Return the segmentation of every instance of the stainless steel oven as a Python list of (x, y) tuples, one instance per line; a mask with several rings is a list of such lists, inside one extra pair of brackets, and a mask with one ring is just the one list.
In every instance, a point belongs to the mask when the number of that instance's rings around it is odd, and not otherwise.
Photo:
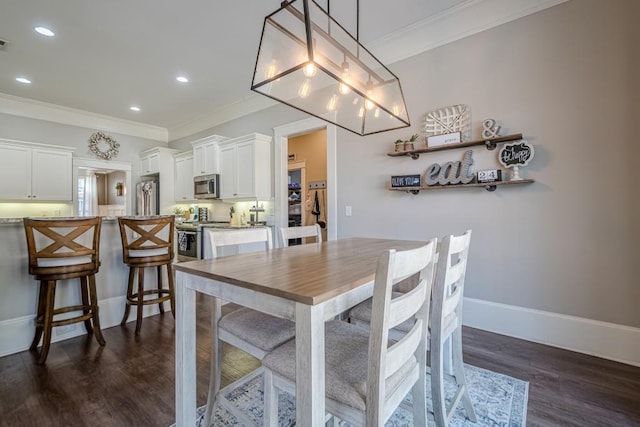
[(197, 228), (193, 227), (185, 228), (180, 226), (176, 227), (177, 237), (177, 258), (178, 262), (190, 261), (198, 259), (200, 255), (199, 252), (199, 241)]

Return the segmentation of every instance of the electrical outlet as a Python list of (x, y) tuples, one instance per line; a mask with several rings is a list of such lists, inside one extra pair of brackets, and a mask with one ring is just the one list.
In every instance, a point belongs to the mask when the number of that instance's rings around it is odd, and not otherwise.
[(350, 206), (346, 206), (345, 216), (346, 215), (348, 217), (352, 216), (352, 207)]
[(75, 330), (77, 325), (75, 324), (68, 324), (70, 325), (65, 325), (56, 327), (55, 330), (56, 335), (64, 335), (69, 333)]

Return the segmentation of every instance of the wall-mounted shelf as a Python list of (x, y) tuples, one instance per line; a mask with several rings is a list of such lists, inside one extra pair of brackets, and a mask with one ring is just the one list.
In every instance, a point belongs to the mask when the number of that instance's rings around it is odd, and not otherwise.
[(409, 156), (413, 159), (419, 159), (419, 154), (453, 149), (484, 145), (488, 150), (492, 150), (496, 148), (496, 144), (501, 143), (521, 140), (523, 136), (519, 133), (483, 140), (477, 140), (459, 143), (442, 145), (433, 147), (429, 147), (406, 151), (388, 153), (388, 156), (395, 157), (400, 157)]
[(480, 187), (484, 187), (488, 191), (495, 191), (498, 186), (510, 185), (527, 184), (533, 183), (536, 181), (532, 179), (521, 179), (523, 180), (507, 181), (501, 181), (482, 183), (459, 184), (426, 186), (414, 187), (408, 187), (394, 188), (390, 187), (387, 189), (394, 191), (404, 191), (413, 194), (417, 194), (421, 191), (440, 190), (457, 188)]

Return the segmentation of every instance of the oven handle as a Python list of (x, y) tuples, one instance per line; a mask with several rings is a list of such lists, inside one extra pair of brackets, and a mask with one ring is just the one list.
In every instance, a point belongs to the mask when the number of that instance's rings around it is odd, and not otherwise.
[(196, 231), (191, 231), (177, 230), (177, 231), (179, 234), (194, 235), (194, 236), (198, 234), (197, 233)]

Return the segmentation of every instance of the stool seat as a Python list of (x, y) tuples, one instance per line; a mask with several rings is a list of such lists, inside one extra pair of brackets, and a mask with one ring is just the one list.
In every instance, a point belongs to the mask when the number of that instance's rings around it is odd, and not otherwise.
[[(83, 321), (88, 334), (94, 334), (97, 341), (102, 347), (105, 343), (101, 333), (95, 281), (95, 275), (99, 269), (99, 242), (101, 227), (101, 217), (91, 218), (63, 218), (52, 220), (24, 218), (23, 222), (27, 239), (29, 272), (40, 282), (37, 307), (35, 335), (29, 350), (36, 351), (42, 337), (42, 346), (37, 361), (38, 365), (45, 363), (49, 350), (53, 328)], [(81, 304), (54, 308), (57, 280), (66, 280), (80, 278)], [(82, 312), (82, 314), (54, 321), (55, 316), (71, 312)]]
[[(125, 311), (120, 325), (125, 325), (128, 319), (131, 305), (137, 306), (137, 317), (135, 333), (137, 336), (141, 329), (144, 305), (158, 304), (160, 312), (164, 314), (164, 302), (169, 301), (174, 319), (175, 317), (174, 282), (172, 268), (172, 263), (174, 256), (173, 240), (175, 223), (175, 216), (166, 216), (142, 217), (118, 217), (123, 251), (123, 262), (129, 266), (129, 275)], [(150, 289), (144, 289), (145, 283), (145, 270), (149, 267), (157, 267), (157, 285)], [(166, 267), (168, 283), (168, 289), (163, 288), (162, 281), (162, 266)], [(138, 289), (135, 293), (133, 288), (136, 271), (138, 275)], [(144, 298), (152, 295), (152, 298)]]

